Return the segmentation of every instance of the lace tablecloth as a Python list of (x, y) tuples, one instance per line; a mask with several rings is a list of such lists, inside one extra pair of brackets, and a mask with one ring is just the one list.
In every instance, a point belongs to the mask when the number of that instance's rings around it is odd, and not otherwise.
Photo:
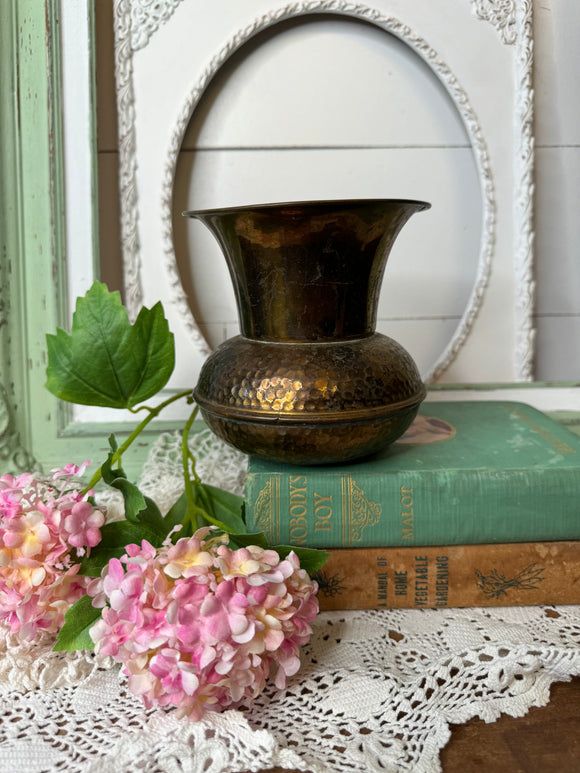
[[(282, 693), (270, 688), (248, 710), (218, 713), (199, 723), (178, 720), (172, 710), (144, 709), (140, 700), (129, 693), (119, 667), (90, 653), (53, 653), (48, 639), (39, 644), (15, 646), (6, 633), (0, 637), (0, 688), (4, 702), (0, 735), (0, 770), (92, 772), (119, 771), (233, 773), (278, 767), (319, 773), (347, 771), (410, 771), (422, 773), (440, 772), (439, 753), (450, 736), (450, 724), (461, 724), (474, 717), (493, 722), (503, 713), (518, 717), (548, 702), (550, 684), (580, 675), (580, 606), (555, 607), (325, 612), (315, 621), (313, 637), (302, 653), (302, 668)], [(236, 490), (243, 479), (243, 459), (203, 433), (194, 437), (194, 452), (202, 459), (197, 468), (205, 480)], [(145, 469), (141, 484), (160, 501), (172, 499), (179, 484), (177, 441), (171, 436), (161, 436)]]

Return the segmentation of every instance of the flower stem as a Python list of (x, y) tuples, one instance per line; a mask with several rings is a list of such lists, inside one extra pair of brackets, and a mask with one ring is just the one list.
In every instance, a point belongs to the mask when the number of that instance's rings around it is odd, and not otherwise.
[(183, 429), (181, 446), (183, 471), (185, 480), (189, 480), (189, 475), (190, 469), (196, 483), (200, 483), (201, 480), (196, 471), (195, 466), (195, 459), (189, 450), (188, 440), (190, 431), (199, 409), (196, 405)]
[(189, 449), (188, 439), (191, 428), (198, 411), (197, 405), (185, 425), (183, 430), (181, 446), (184, 483), (187, 505), (187, 510), (184, 522), (190, 521), (193, 533), (203, 525), (211, 524), (226, 532), (231, 532), (230, 528), (211, 514), (212, 505), (207, 493), (195, 468), (195, 458)]
[[(194, 490), (194, 485), (198, 487), (201, 481), (195, 469), (195, 460), (189, 450), (188, 441), (190, 431), (198, 411), (198, 406), (196, 406), (190, 416), (183, 429), (181, 446), (182, 458), (182, 464), (187, 505), (187, 512), (186, 519), (190, 519), (193, 532), (195, 532), (200, 526), (198, 515), (205, 516), (205, 512), (197, 505)], [(193, 477), (194, 481), (191, 480), (190, 472)]]
[[(119, 448), (115, 451), (111, 460), (111, 465), (115, 463), (121, 459), (122, 455), (139, 435), (147, 426), (163, 409), (177, 400), (191, 395), (191, 390), (184, 390), (172, 396), (153, 408), (146, 408), (150, 411), (144, 420), (134, 429)], [(84, 490), (85, 494), (97, 484), (102, 476), (102, 467), (99, 467)], [(194, 412), (194, 415), (197, 411), (197, 406)]]

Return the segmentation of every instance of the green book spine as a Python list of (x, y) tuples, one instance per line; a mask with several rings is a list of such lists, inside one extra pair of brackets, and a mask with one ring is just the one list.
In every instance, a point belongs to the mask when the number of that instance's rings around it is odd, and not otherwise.
[(491, 543), (580, 539), (580, 439), (535, 409), (519, 403), (498, 402), (424, 403), (417, 423), (402, 441), (376, 457), (340, 467), (295, 467), (251, 459), (246, 482), (246, 517), (249, 531), (264, 531), (271, 544), (288, 544), (328, 548)]

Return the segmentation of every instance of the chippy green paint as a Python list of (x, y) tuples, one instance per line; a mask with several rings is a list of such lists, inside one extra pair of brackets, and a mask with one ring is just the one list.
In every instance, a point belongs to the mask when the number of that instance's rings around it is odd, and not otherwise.
[[(73, 424), (71, 407), (58, 402), (45, 388), (46, 350), (45, 334), (68, 323), (62, 135), (62, 104), (60, 88), (59, 3), (55, 0), (6, 0), (3, 6), (3, 22), (0, 26), (0, 67), (3, 75), (0, 95), (1, 161), (0, 260), (0, 463), (3, 472), (20, 470), (35, 465), (47, 470), (68, 461), (99, 460), (107, 448), (106, 437), (113, 428), (105, 424)], [(126, 459), (127, 470), (138, 470), (145, 455), (144, 443)], [(119, 428), (122, 434), (128, 431), (125, 425)]]
[(18, 469), (32, 462), (27, 454), (28, 438), (24, 437), (29, 420), (27, 413), (28, 402), (23, 399), (27, 389), (26, 370), (26, 319), (22, 309), (21, 296), (25, 282), (22, 255), (24, 254), (21, 191), (21, 154), (20, 90), (21, 66), (26, 54), (18, 55), (19, 49), (25, 47), (26, 34), (19, 34), (17, 1), (5, 2), (3, 22), (0, 26), (0, 70), (2, 74), (0, 81), (0, 167), (2, 171), (0, 178), (0, 238), (1, 242), (0, 265), (0, 458), (3, 467)]

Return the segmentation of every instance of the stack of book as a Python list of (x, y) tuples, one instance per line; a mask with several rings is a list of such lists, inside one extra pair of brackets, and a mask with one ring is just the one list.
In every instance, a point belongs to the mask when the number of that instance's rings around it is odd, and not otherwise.
[(342, 466), (295, 467), (251, 457), (245, 484), (246, 518), (249, 531), (264, 531), (271, 543), (327, 548), (331, 556), (318, 574), (320, 609), (419, 608), (559, 604), (580, 603), (580, 438), (541, 412), (523, 403), (497, 401), (424, 403), (415, 421), (402, 439), (378, 455)]

